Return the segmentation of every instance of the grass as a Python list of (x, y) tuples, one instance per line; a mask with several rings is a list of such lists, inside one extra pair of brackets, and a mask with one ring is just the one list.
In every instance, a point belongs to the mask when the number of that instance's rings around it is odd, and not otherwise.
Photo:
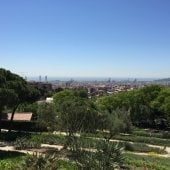
[[(160, 138), (156, 137), (152, 137), (148, 135), (144, 136), (135, 134), (135, 131), (133, 135), (133, 133), (128, 135), (122, 134), (117, 135), (112, 138), (112, 139), (126, 141), (134, 142), (143, 143), (156, 145), (165, 146), (169, 146), (170, 148), (170, 139)], [(103, 132), (99, 132), (95, 134), (90, 133), (86, 134), (84, 132), (83, 136), (86, 137), (95, 137), (102, 138), (103, 136), (107, 136), (107, 133), (106, 132), (102, 133)], [(141, 134), (147, 134), (147, 133), (142, 131)]]
[(170, 146), (170, 139), (164, 139), (152, 137), (136, 136), (131, 135), (127, 136), (121, 135), (118, 135), (114, 136), (114, 139), (126, 141), (128, 141), (142, 143), (157, 145), (164, 146)]
[[(22, 165), (23, 161), (26, 157), (26, 154), (21, 153), (12, 151), (0, 151), (0, 170), (14, 170), (19, 169), (17, 170), (21, 169), (20, 170), (22, 169)], [(57, 160), (57, 165), (59, 169), (60, 170), (76, 170), (77, 168), (75, 164), (76, 163), (70, 162), (72, 161)]]
[(166, 139), (170, 139), (170, 132), (166, 131), (156, 131), (148, 129), (147, 130), (143, 129), (139, 129), (137, 128), (133, 130), (132, 134), (133, 136), (137, 136), (152, 137)]
[(58, 159), (58, 164), (59, 170), (78, 170), (78, 169), (75, 163), (69, 161), (59, 160)]
[(0, 169), (7, 170), (16, 170), (18, 165), (21, 161), (25, 155), (25, 154), (12, 151), (0, 151)]
[(142, 170), (146, 169), (153, 170), (169, 170), (170, 164), (170, 158), (166, 158), (158, 157), (157, 155), (143, 156), (136, 155), (132, 154), (126, 154), (128, 153), (124, 154), (125, 158), (125, 164), (129, 166), (131, 170), (132, 169), (137, 170), (135, 169)]
[(154, 147), (150, 147), (145, 144), (141, 143), (132, 143), (134, 144), (127, 142), (123, 142), (123, 146), (125, 147), (125, 151), (138, 152), (142, 152), (146, 153), (153, 152), (159, 154), (166, 154), (167, 152), (163, 149), (158, 148)]

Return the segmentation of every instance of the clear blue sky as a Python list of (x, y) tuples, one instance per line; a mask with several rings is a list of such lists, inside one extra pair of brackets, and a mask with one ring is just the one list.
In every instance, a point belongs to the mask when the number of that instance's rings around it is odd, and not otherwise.
[(21, 75), (32, 76), (42, 75), (68, 77), (159, 77), (170, 77), (170, 0), (0, 0), (0, 67), (3, 67)]

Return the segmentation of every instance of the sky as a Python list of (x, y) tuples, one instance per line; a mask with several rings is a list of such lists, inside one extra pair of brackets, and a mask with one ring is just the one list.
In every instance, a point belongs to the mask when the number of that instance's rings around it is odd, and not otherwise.
[(53, 77), (106, 77), (149, 78), (157, 78), (170, 77), (170, 0), (0, 0), (0, 67), (7, 69), (22, 76), (30, 77), (39, 75)]

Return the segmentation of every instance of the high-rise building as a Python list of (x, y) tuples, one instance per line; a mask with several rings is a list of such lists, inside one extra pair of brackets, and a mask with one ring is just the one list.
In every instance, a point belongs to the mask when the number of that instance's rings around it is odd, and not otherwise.
[(39, 82), (41, 82), (41, 74), (39, 77)]
[(48, 82), (47, 76), (45, 76), (45, 82)]

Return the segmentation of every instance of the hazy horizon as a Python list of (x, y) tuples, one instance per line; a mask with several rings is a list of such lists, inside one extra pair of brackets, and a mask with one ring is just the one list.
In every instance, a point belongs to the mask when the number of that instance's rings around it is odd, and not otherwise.
[[(73, 77), (75, 76), (69, 77), (48, 77), (47, 75), (47, 80), (50, 81), (58, 81), (56, 80), (63, 81), (67, 81), (71, 80), (78, 81), (106, 81), (110, 79), (113, 81), (115, 80), (116, 81), (126, 81), (124, 80), (134, 81), (135, 79), (139, 81), (149, 81), (161, 79), (162, 78), (150, 78), (134, 77)], [(33, 76), (31, 77), (26, 77), (28, 81), (39, 81), (39, 76)], [(45, 81), (45, 76), (41, 76), (41, 80), (42, 82)]]

